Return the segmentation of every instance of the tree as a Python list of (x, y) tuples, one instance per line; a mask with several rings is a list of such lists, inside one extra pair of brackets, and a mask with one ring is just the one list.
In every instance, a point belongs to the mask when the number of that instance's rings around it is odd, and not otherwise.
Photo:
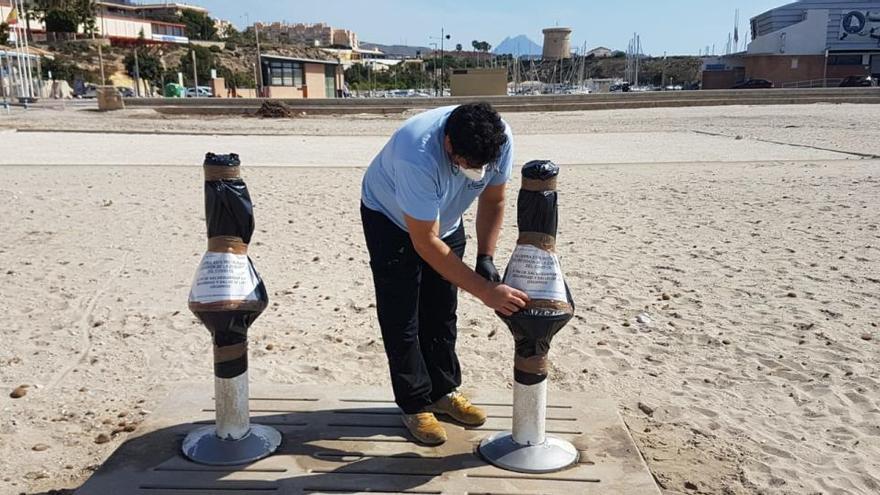
[(187, 36), (191, 39), (208, 41), (217, 40), (217, 30), (213, 19), (207, 14), (186, 10), (182, 12), (180, 21), (186, 25), (186, 30)]
[(218, 32), (217, 35), (219, 39), (229, 41), (234, 41), (240, 36), (240, 32), (231, 24), (227, 24), (222, 31), (223, 32)]
[(79, 25), (81, 25), (85, 34), (90, 35), (94, 33), (96, 29), (96, 22), (97, 8), (95, 0), (73, 0), (73, 5), (72, 7), (76, 18)]
[(47, 32), (58, 33), (77, 33), (78, 23), (75, 15), (71, 10), (57, 9), (51, 9), (45, 12), (44, 20)]
[(124, 64), (127, 74), (133, 78), (137, 75), (143, 80), (151, 83), (157, 86), (161, 86), (163, 82), (162, 77), (163, 70), (160, 58), (157, 52), (145, 46), (139, 46), (135, 49), (137, 52), (137, 72), (136, 68), (134, 52), (127, 54), (124, 59)]
[(216, 55), (207, 48), (193, 45), (190, 45), (190, 51), (185, 52), (181, 57), (180, 62), (180, 71), (184, 74), (185, 83), (191, 87), (194, 83), (192, 78), (193, 74), (192, 52), (195, 51), (197, 61), (196, 70), (200, 84), (210, 80), (211, 69), (218, 69), (218, 73), (222, 69)]
[(100, 78), (100, 74), (90, 70), (82, 68), (68, 58), (56, 56), (53, 58), (41, 57), (41, 63), (42, 77), (48, 80), (50, 72), (53, 79), (57, 81), (64, 80), (73, 85), (77, 79), (87, 81), (98, 81)]
[(28, 33), (29, 39), (32, 39), (32, 31), (31, 22), (40, 19), (38, 11), (36, 10), (37, 4), (37, 0), (22, 0), (23, 12), (19, 13), (24, 20), (26, 33)]
[(227, 87), (244, 88), (255, 88), (256, 86), (253, 72), (248, 71), (243, 72), (237, 71), (233, 71), (225, 67), (221, 67), (218, 74), (225, 79)]
[(353, 89), (356, 90), (369, 87), (369, 68), (363, 64), (352, 64), (347, 70), (346, 68), (344, 75), (346, 83)]
[(45, 23), (47, 32), (76, 33), (81, 25), (86, 34), (90, 34), (95, 31), (97, 9), (95, 0), (34, 0), (25, 2), (25, 17), (28, 21), (33, 18), (41, 18)]

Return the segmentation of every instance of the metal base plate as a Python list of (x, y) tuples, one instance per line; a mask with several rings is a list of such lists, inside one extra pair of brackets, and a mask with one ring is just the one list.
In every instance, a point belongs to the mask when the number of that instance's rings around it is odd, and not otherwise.
[(281, 442), (282, 436), (278, 430), (264, 425), (251, 425), (251, 429), (246, 436), (238, 440), (224, 440), (217, 436), (216, 429), (213, 425), (198, 428), (189, 433), (183, 440), (182, 449), (183, 453), (188, 459), (201, 464), (219, 466), (230, 466), (246, 464), (266, 457), (275, 452)]
[(569, 442), (554, 437), (548, 436), (543, 444), (537, 445), (522, 445), (515, 442), (511, 432), (499, 432), (482, 441), (478, 450), (482, 457), (488, 462), (503, 469), (516, 472), (533, 474), (557, 472), (577, 464), (579, 456), (577, 449)]

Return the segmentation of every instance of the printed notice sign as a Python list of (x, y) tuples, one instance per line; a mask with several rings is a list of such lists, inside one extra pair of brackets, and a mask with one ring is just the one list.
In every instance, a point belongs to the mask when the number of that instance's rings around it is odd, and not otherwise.
[(189, 298), (190, 302), (205, 303), (224, 301), (256, 300), (255, 290), (258, 284), (259, 280), (246, 255), (239, 255), (228, 253), (222, 253), (206, 252), (196, 273)]
[(532, 299), (553, 300), (567, 302), (565, 287), (560, 264), (555, 254), (551, 253), (530, 245), (518, 245), (515, 250), (508, 265), (504, 280), (505, 284), (523, 291)]

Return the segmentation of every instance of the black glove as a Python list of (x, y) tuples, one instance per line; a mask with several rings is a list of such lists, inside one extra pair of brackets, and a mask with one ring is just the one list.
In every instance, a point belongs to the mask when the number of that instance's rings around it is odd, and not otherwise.
[(492, 256), (488, 255), (477, 255), (475, 270), (476, 273), (491, 282), (501, 282), (501, 277), (494, 264)]

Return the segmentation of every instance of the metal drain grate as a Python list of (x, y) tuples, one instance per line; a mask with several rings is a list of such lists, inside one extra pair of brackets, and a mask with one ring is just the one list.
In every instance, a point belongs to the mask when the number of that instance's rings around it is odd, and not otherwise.
[(572, 392), (549, 397), (547, 431), (573, 442), (583, 455), (579, 464), (564, 472), (545, 475), (530, 475), (507, 472), (486, 464), (474, 452), (475, 447), (486, 435), (511, 428), (510, 391), (474, 392), (474, 402), (485, 407), (491, 418), (481, 428), (466, 428), (446, 422), (449, 441), (436, 449), (412, 443), (387, 390), (372, 388), (324, 387), (253, 387), (255, 397), (251, 399), (252, 422), (274, 426), (285, 436), (281, 447), (274, 456), (245, 466), (215, 467), (196, 465), (179, 456), (181, 436), (197, 425), (212, 421), (213, 405), (209, 387), (203, 386), (176, 387), (175, 397), (160, 409), (152, 424), (144, 424), (144, 435), (126, 442), (76, 494), (80, 495), (115, 493), (150, 495), (187, 495), (220, 494), (250, 495), (348, 494), (525, 495), (613, 493), (660, 494), (612, 403)]

